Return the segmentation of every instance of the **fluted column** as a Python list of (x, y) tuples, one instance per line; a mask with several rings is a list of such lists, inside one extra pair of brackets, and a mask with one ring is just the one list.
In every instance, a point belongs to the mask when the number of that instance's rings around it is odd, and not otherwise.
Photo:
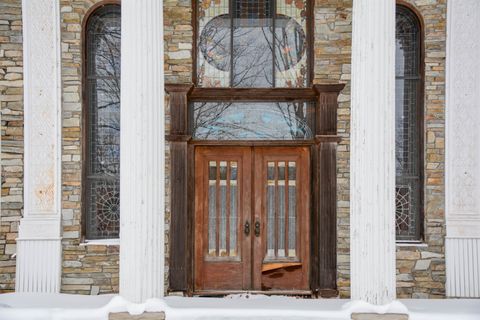
[(24, 209), (19, 228), (19, 236), (17, 240), (16, 292), (34, 292), (55, 293), (60, 291), (61, 257), (61, 99), (60, 29), (59, 0), (44, 0), (40, 1), (22, 0), (23, 28), (24, 77)]
[(395, 228), (394, 224), (395, 212), (395, 160), (394, 156), (395, 138), (394, 134), (395, 124), (394, 74), (395, 54), (395, 0), (353, 0), (353, 11), (351, 109), (351, 188), (350, 195), (351, 217), (350, 225), (351, 231), (350, 247), (351, 257), (351, 299), (359, 299), (374, 304), (383, 304), (391, 302), (395, 297)]
[(164, 129), (164, 83), (163, 60), (163, 1), (153, 0), (122, 0), (121, 103), (121, 161), (120, 184), (121, 201), (120, 254), (120, 295), (133, 302), (142, 302), (149, 298), (164, 296), (164, 176), (165, 154)]

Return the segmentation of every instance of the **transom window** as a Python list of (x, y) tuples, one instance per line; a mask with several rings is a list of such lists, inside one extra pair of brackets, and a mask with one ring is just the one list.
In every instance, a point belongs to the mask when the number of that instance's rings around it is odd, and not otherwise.
[(421, 123), (423, 115), (423, 103), (422, 94), (423, 84), (422, 80), (421, 41), (421, 32), (419, 20), (415, 13), (405, 6), (397, 5), (396, 10), (396, 133), (396, 232), (398, 240), (419, 240), (421, 235), (422, 217), (422, 172), (423, 168), (422, 149), (423, 132)]
[(306, 140), (314, 138), (315, 123), (314, 122), (315, 108), (313, 102), (193, 102), (189, 108), (192, 115), (191, 127), (193, 138), (199, 140)]
[(197, 58), (197, 86), (202, 87), (307, 87), (308, 81), (307, 20), (307, 1), (273, 0), (254, 1), (250, 0), (200, 0), (197, 5), (198, 23), (197, 43), (198, 47)]
[(85, 89), (87, 105), (86, 112), (85, 130), (87, 135), (85, 153), (84, 194), (86, 198), (84, 202), (86, 238), (91, 239), (118, 238), (120, 222), (119, 192), (120, 162), (120, 48), (121, 30), (120, 5), (105, 5), (96, 10), (89, 16), (86, 27), (85, 49), (86, 53), (86, 78)]

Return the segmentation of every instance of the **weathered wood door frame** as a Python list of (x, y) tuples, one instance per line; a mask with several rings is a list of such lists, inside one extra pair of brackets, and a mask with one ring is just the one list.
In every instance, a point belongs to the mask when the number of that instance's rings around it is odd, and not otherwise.
[[(310, 202), (310, 150), (308, 146), (293, 147), (197, 146), (195, 150), (195, 199), (194, 294), (217, 294), (244, 291), (261, 291), (290, 294), (309, 294)], [(223, 213), (225, 224), (219, 224)], [(266, 200), (269, 193), (270, 201)]]
[[(315, 85), (310, 88), (234, 89), (196, 88), (189, 84), (166, 84), (166, 90), (169, 95), (170, 115), (170, 131), (166, 138), (170, 146), (170, 218), (169, 253), (169, 291), (182, 291), (189, 295), (193, 294), (193, 266), (194, 230), (193, 226), (194, 198), (194, 187), (192, 182), (194, 178), (194, 149), (196, 145), (279, 146), (309, 145), (311, 152), (311, 213), (310, 226), (311, 230), (310, 281), (310, 289), (314, 294), (322, 296), (334, 296), (338, 293), (336, 284), (336, 147), (341, 138), (337, 134), (337, 98), (345, 84), (335, 84)], [(192, 101), (219, 101), (274, 101), (278, 102), (305, 101), (315, 102), (315, 139), (306, 141), (194, 141), (189, 133), (188, 112), (188, 104)]]

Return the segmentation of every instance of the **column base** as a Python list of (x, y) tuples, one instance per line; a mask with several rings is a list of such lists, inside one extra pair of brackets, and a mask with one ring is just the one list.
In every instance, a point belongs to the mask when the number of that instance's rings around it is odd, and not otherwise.
[(60, 219), (54, 218), (39, 219), (33, 218), (25, 218), (21, 220), (19, 230), (19, 238), (17, 238), (16, 279), (15, 288), (16, 292), (55, 293), (59, 293), (60, 289), (62, 249), (60, 234)]

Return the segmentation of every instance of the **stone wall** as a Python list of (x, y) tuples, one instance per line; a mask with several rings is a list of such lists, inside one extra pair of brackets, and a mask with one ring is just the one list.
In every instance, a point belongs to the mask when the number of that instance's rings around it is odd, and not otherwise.
[(18, 235), (18, 228), (22, 213), (23, 205), (23, 64), (21, 0), (1, 0), (0, 5), (0, 94), (1, 116), (1, 182), (2, 186), (1, 195), (0, 230), (0, 293), (15, 291), (15, 257), (16, 247), (15, 240)]
[[(397, 244), (397, 293), (399, 298), (426, 298), (445, 297), (445, 271), (444, 248), (445, 225), (444, 212), (444, 138), (445, 72), (446, 0), (408, 0), (407, 4), (411, 5), (423, 19), (425, 32), (425, 101), (424, 105), (425, 121), (425, 200), (424, 239), (419, 244)], [(349, 167), (350, 103), (350, 79), (352, 0), (317, 0), (315, 8), (315, 83), (334, 82), (347, 83), (339, 98), (338, 123), (338, 132), (342, 139), (337, 151), (337, 235), (337, 260), (338, 264), (337, 283), (341, 297), (350, 297), (349, 234)]]
[(445, 260), (444, 256), (445, 220), (445, 189), (444, 185), (445, 141), (445, 67), (446, 45), (446, 0), (408, 0), (407, 2), (417, 10), (423, 22), (424, 28), (425, 64), (424, 120), (425, 134), (424, 138), (425, 154), (424, 170), (425, 174), (424, 197), (424, 239), (421, 244), (411, 246), (405, 245), (397, 246), (397, 294), (399, 298), (436, 298), (445, 296)]
[(82, 214), (81, 200), (82, 192), (82, 120), (82, 22), (89, 8), (101, 0), (61, 0), (61, 33), (63, 102), (62, 107), (63, 124), (62, 131), (62, 198), (63, 258), (61, 291), (67, 293), (92, 294), (114, 293), (118, 291), (118, 283), (119, 249), (118, 245), (85, 245), (82, 236), (81, 218)]

